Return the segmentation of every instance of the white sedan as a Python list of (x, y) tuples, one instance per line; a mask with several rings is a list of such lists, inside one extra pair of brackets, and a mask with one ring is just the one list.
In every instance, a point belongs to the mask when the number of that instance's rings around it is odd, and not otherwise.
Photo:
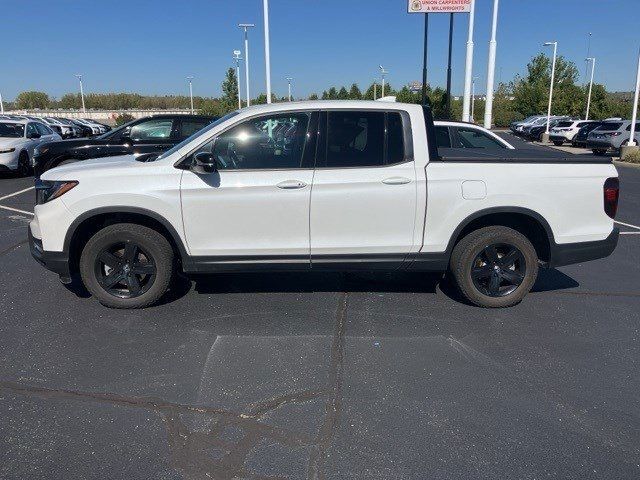
[(18, 120), (0, 119), (0, 172), (18, 171), (22, 175), (29, 175), (31, 171), (31, 165), (30, 160), (33, 155), (33, 151), (35, 147), (43, 143), (62, 140), (60, 136), (42, 122), (29, 120)]

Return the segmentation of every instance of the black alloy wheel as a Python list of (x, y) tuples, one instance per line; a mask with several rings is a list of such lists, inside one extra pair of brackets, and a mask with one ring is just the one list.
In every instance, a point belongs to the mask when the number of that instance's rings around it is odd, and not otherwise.
[(514, 292), (524, 281), (526, 274), (526, 261), (522, 252), (513, 245), (501, 243), (488, 245), (474, 259), (471, 273), (474, 286), (483, 294), (490, 297), (505, 297)]
[(156, 278), (157, 267), (153, 257), (142, 247), (133, 241), (126, 241), (112, 244), (102, 249), (95, 261), (95, 274), (99, 284), (104, 290), (115, 297), (128, 299), (141, 296), (151, 288)]

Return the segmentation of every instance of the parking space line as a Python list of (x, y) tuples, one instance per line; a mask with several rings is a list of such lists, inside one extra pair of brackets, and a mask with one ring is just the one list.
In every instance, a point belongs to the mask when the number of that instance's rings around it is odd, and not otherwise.
[(620, 235), (640, 235), (640, 231), (638, 232), (620, 232)]
[(10, 194), (0, 197), (0, 201), (13, 197), (29, 191), (35, 189), (35, 187), (33, 186)]
[(0, 204), (0, 209), (4, 209), (7, 210), (24, 214), (33, 216), (35, 214), (32, 212), (26, 211), (5, 206), (1, 205)]
[(637, 229), (640, 230), (640, 226), (633, 225), (618, 221), (616, 221), (614, 222), (624, 226), (631, 228)]

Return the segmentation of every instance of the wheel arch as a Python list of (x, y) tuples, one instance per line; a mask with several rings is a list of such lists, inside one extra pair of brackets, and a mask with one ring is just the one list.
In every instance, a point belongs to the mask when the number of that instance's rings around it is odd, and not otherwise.
[(165, 236), (172, 246), (177, 259), (184, 261), (189, 255), (179, 234), (167, 219), (155, 212), (143, 208), (124, 206), (110, 206), (90, 210), (77, 217), (67, 230), (64, 242), (64, 251), (68, 253), (70, 269), (72, 273), (78, 272), (78, 265), (82, 249), (80, 248), (91, 236), (104, 227), (117, 223), (132, 223), (149, 227), (154, 229)]
[(544, 217), (537, 212), (523, 207), (495, 207), (477, 211), (464, 219), (454, 231), (448, 244), (447, 251), (449, 256), (457, 243), (469, 233), (483, 227), (498, 225), (512, 228), (526, 236), (532, 243), (540, 259), (546, 263), (550, 263), (552, 259), (552, 253), (555, 242), (552, 229)]

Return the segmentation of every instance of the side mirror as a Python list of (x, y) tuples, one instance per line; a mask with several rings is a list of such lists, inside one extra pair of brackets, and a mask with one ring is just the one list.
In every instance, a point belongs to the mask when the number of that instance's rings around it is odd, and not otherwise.
[(202, 174), (206, 174), (213, 173), (217, 171), (217, 163), (215, 157), (212, 153), (204, 152), (200, 152), (195, 155), (194, 159), (194, 163), (192, 169), (195, 173)]

